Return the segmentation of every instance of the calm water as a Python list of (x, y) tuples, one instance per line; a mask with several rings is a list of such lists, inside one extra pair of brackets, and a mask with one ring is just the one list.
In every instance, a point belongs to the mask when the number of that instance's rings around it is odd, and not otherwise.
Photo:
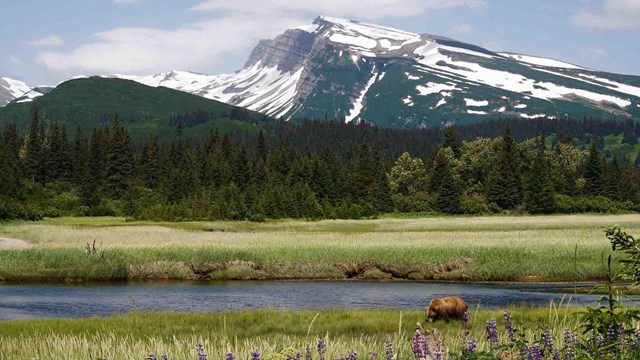
[[(455, 295), (463, 297), (473, 308), (477, 305), (494, 308), (516, 303), (523, 303), (539, 306), (547, 306), (552, 299), (557, 302), (563, 300), (571, 305), (594, 305), (600, 296), (553, 293), (563, 287), (556, 285), (520, 285), (508, 286), (449, 284), (385, 283), (271, 282), (217, 282), (213, 283), (142, 283), (111, 285), (0, 285), (0, 320), (57, 317), (83, 317), (121, 313), (131, 310), (131, 297), (134, 297), (138, 310), (151, 310), (197, 312), (270, 308), (295, 310), (337, 308), (358, 309), (387, 308), (410, 309), (422, 309), (432, 297)], [(640, 303), (640, 298), (626, 300)]]

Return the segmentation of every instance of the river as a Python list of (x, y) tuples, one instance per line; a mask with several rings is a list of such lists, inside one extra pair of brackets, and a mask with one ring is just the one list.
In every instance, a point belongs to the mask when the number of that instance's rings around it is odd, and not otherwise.
[[(144, 283), (82, 285), (56, 285), (8, 284), (0, 285), (0, 321), (37, 318), (102, 316), (127, 312), (133, 308), (133, 301), (138, 310), (193, 312), (210, 312), (230, 310), (265, 309), (317, 310), (334, 308), (351, 309), (370, 309), (383, 308), (406, 309), (421, 309), (434, 297), (457, 295), (465, 299), (473, 309), (477, 306), (484, 308), (502, 308), (510, 304), (524, 304), (534, 306), (548, 306), (551, 301), (562, 302), (571, 306), (593, 306), (601, 296), (581, 294), (573, 295), (572, 285), (495, 285), (426, 283), (307, 282), (152, 282)], [(640, 304), (640, 298), (634, 297), (626, 301)]]

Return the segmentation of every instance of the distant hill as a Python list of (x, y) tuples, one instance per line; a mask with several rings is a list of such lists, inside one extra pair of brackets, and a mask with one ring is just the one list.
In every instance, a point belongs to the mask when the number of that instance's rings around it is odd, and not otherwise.
[(63, 83), (47, 94), (33, 99), (27, 102), (13, 102), (0, 109), (0, 126), (9, 123), (15, 123), (21, 131), (26, 130), (36, 109), (42, 119), (58, 122), (72, 132), (79, 126), (86, 132), (101, 126), (113, 119), (117, 112), (134, 140), (143, 139), (150, 135), (157, 135), (162, 138), (172, 136), (178, 121), (185, 127), (185, 134), (194, 135), (216, 129), (225, 132), (240, 130), (253, 132), (260, 130), (261, 123), (268, 118), (261, 114), (191, 94), (163, 87), (150, 87), (133, 81), (113, 78), (91, 77), (71, 80)]

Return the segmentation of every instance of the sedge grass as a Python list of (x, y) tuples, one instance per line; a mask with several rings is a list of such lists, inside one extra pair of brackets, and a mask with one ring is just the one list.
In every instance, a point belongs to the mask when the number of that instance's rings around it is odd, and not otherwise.
[[(7, 359), (29, 358), (70, 360), (106, 357), (110, 359), (143, 359), (150, 353), (169, 353), (172, 359), (195, 359), (194, 344), (203, 343), (211, 358), (223, 358), (227, 351), (235, 352), (237, 358), (249, 358), (251, 350), (260, 349), (265, 359), (273, 359), (289, 352), (302, 352), (306, 344), (314, 347), (317, 338), (327, 338), (328, 359), (337, 358), (352, 349), (363, 355), (373, 351), (384, 354), (384, 340), (391, 339), (400, 358), (412, 357), (410, 340), (415, 330), (415, 323), (424, 320), (421, 311), (367, 310), (353, 311), (349, 310), (305, 311), (301, 312), (264, 310), (262, 311), (228, 312), (209, 314), (138, 312), (102, 318), (31, 320), (3, 322), (0, 328), (0, 355), (4, 354)], [(545, 308), (512, 308), (513, 321), (527, 339), (532, 340), (545, 329), (552, 329), (560, 338), (564, 329), (577, 330), (579, 309), (570, 309), (560, 306)], [(505, 336), (502, 311), (473, 311), (471, 319), (471, 335), (479, 341), (479, 349), (487, 349), (483, 327), (491, 317), (497, 319), (501, 330), (500, 335)], [(437, 328), (451, 352), (458, 352), (462, 339), (462, 324), (458, 321), (425, 324), (425, 328)]]
[[(620, 225), (632, 234), (640, 234), (640, 215), (600, 216), (592, 215), (567, 216), (388, 219), (360, 221), (280, 221), (264, 223), (227, 222), (171, 223), (128, 222), (118, 218), (62, 218), (33, 223), (11, 223), (0, 227), (0, 236), (23, 239), (35, 245), (31, 250), (0, 250), (0, 277), (10, 280), (38, 280), (75, 278), (89, 280), (169, 278), (188, 279), (195, 275), (184, 264), (203, 264), (237, 260), (245, 260), (261, 265), (263, 270), (237, 269), (215, 273), (213, 277), (223, 279), (340, 279), (345, 277), (333, 264), (350, 264), (372, 260), (381, 264), (403, 264), (409, 267), (433, 266), (465, 257), (474, 261), (461, 270), (438, 274), (439, 280), (486, 281), (567, 281), (600, 279), (603, 274), (603, 256), (611, 251), (602, 231), (604, 226)], [(95, 241), (104, 251), (104, 257), (84, 254), (84, 244)]]

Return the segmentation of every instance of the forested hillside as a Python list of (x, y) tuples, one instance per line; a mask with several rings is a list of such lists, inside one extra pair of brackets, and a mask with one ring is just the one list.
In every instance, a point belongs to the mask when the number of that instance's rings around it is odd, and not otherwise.
[(27, 130), (33, 114), (36, 110), (46, 127), (56, 122), (71, 132), (75, 132), (77, 127), (89, 131), (103, 126), (113, 120), (115, 113), (119, 114), (121, 124), (127, 129), (131, 139), (143, 141), (151, 134), (162, 139), (169, 139), (173, 137), (176, 122), (179, 118), (193, 136), (215, 129), (224, 132), (240, 130), (259, 132), (260, 123), (267, 120), (266, 116), (252, 111), (164, 87), (151, 87), (128, 80), (95, 77), (72, 80), (62, 83), (49, 93), (36, 98), (29, 102), (12, 103), (0, 109), (0, 126), (7, 124), (16, 124), (19, 131), (23, 132)]
[[(0, 134), (0, 218), (39, 218), (45, 216), (80, 215), (123, 215), (141, 219), (168, 220), (186, 220), (245, 219), (259, 221), (270, 218), (358, 218), (393, 212), (434, 212), (454, 214), (477, 214), (505, 212), (556, 213), (640, 211), (640, 174), (637, 139), (640, 124), (589, 120), (506, 120), (446, 129), (404, 130), (381, 129), (365, 124), (358, 125), (324, 121), (305, 121), (300, 123), (270, 122), (258, 133), (243, 131), (223, 134), (214, 130), (199, 137), (188, 138), (179, 119), (172, 140), (160, 141), (154, 136), (136, 143), (117, 116), (102, 127), (86, 133), (79, 129), (71, 139), (64, 128), (54, 121), (47, 126), (35, 115), (26, 133), (21, 133), (15, 125), (6, 125)], [(614, 149), (625, 149), (625, 154), (615, 153)]]

